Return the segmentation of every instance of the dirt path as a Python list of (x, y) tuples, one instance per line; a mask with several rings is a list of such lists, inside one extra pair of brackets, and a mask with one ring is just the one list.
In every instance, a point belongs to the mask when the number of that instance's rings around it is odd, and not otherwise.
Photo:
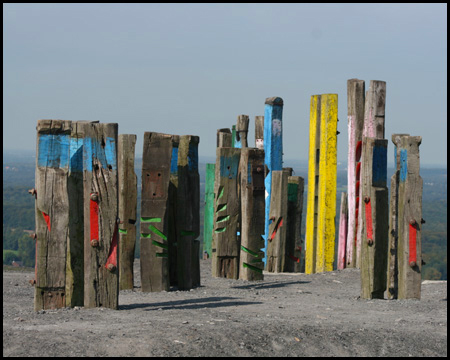
[(360, 286), (359, 271), (354, 269), (312, 275), (298, 274), (266, 274), (263, 282), (250, 282), (211, 278), (211, 260), (201, 260), (202, 286), (189, 291), (173, 291), (157, 293), (141, 293), (139, 278), (139, 261), (135, 262), (135, 290), (120, 291), (120, 310), (73, 308), (33, 312), (33, 288), (27, 281), (34, 277), (34, 272), (3, 271), (3, 356), (271, 356), (447, 356), (447, 282), (425, 282), (422, 286), (422, 300), (359, 300)]

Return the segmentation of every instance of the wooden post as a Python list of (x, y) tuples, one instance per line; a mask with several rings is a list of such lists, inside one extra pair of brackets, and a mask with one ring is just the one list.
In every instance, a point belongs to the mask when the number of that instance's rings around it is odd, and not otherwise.
[[(385, 110), (386, 88), (386, 82), (382, 81), (371, 80), (369, 89), (366, 93), (365, 103), (364, 118), (363, 137), (371, 137), (377, 139), (384, 139), (385, 127)], [(356, 245), (356, 267), (360, 269), (360, 259), (362, 235), (363, 234), (362, 227), (363, 218), (361, 208), (358, 214), (358, 221), (356, 230), (357, 234)], [(362, 190), (362, 186), (360, 186), (359, 191), (360, 206), (363, 207), (362, 196), (361, 194)], [(364, 166), (362, 158), (361, 160), (361, 168)]]
[(172, 135), (172, 152), (170, 173), (169, 192), (169, 223), (168, 236), (169, 270), (170, 286), (178, 286), (177, 262), (177, 240), (178, 233), (177, 226), (177, 202), (178, 192), (177, 194), (178, 186), (178, 159), (179, 135)]
[[(365, 81), (356, 79), (349, 79), (347, 82), (348, 133), (348, 172), (347, 176), (348, 182), (348, 230), (346, 235), (339, 235), (340, 242), (339, 249), (345, 245), (340, 243), (345, 241), (346, 251), (345, 256), (339, 255), (338, 265), (338, 269), (342, 269), (346, 267), (356, 267), (356, 225), (359, 213), (360, 205), (359, 189), (360, 187), (360, 179), (357, 172), (357, 168), (361, 166), (360, 164), (362, 141), (362, 136), (364, 124), (365, 90)], [(346, 262), (342, 263), (342, 257), (346, 257)]]
[(396, 193), (397, 201), (397, 205), (396, 228), (392, 229), (397, 233), (398, 241), (397, 245), (398, 291), (397, 299), (420, 299), (421, 295), (421, 274), (422, 262), (421, 241), (422, 225), (424, 222), (422, 218), (422, 201), (423, 181), (420, 175), (420, 163), (419, 148), (422, 138), (419, 136), (411, 136), (398, 134), (391, 136), (396, 146), (396, 158), (398, 159), (399, 177), (397, 189), (391, 190)]
[(232, 142), (231, 147), (233, 147), (234, 148), (236, 144), (236, 125), (232, 125)]
[(149, 292), (168, 291), (170, 287), (168, 249), (169, 197), (170, 168), (172, 152), (172, 135), (150, 132), (145, 132), (143, 144), (142, 177), (140, 237), (141, 252), (140, 256), (141, 272), (141, 288), (143, 292)]
[(263, 149), (264, 151), (264, 116), (255, 116), (255, 147), (259, 149)]
[(120, 134), (118, 137), (118, 168), (119, 208), (119, 217), (120, 221), (118, 230), (119, 234), (119, 290), (133, 289), (133, 268), (136, 238), (136, 221), (137, 199), (137, 177), (134, 170), (136, 135), (126, 134)]
[(197, 238), (200, 232), (200, 183), (198, 169), (198, 145), (200, 140), (198, 136), (186, 135), (182, 135), (179, 140), (178, 161), (178, 178), (177, 201), (177, 263), (178, 289), (183, 290), (188, 290), (195, 286), (200, 286), (200, 273), (199, 264), (200, 256), (199, 251), (200, 247)]
[(114, 309), (118, 309), (119, 281), (117, 245), (118, 247), (118, 200), (117, 177), (117, 151), (118, 123), (83, 123), (78, 125), (82, 127), (85, 135), (83, 146), (84, 176), (84, 222), (85, 226), (84, 237), (84, 307), (106, 307)]
[(69, 219), (68, 178), (70, 155), (69, 151), (71, 128), (71, 122), (60, 120), (39, 120), (37, 126), (37, 146), (35, 192), (36, 200), (35, 204), (36, 214), (36, 280), (34, 303), (35, 310), (61, 308), (66, 306), (65, 294), (66, 290), (66, 267)]
[(265, 244), (264, 252), (265, 252), (264, 262), (267, 266), (267, 251), (269, 232), (269, 224), (271, 196), (272, 171), (277, 171), (282, 170), (282, 153), (283, 149), (282, 144), (282, 120), (283, 100), (279, 97), (271, 97), (265, 99), (264, 132), (264, 141), (265, 163), (266, 170), (265, 175), (265, 236), (264, 234)]
[(206, 163), (205, 186), (205, 197), (204, 220), (204, 229), (203, 236), (204, 240), (203, 245), (203, 250), (207, 252), (209, 257), (211, 257), (211, 250), (213, 233), (214, 213), (214, 188), (215, 168), (215, 164)]
[(264, 213), (265, 209), (264, 190), (264, 150), (255, 148), (242, 148), (239, 169), (241, 185), (241, 239), (240, 254), (239, 279), (248, 280), (263, 280), (263, 274), (264, 264), (262, 260), (264, 255), (262, 250), (264, 246)]
[(388, 189), (386, 185), (387, 165), (387, 140), (383, 139), (376, 139), (369, 137), (363, 137), (362, 171), (361, 176), (362, 182), (361, 186), (362, 194), (361, 212), (363, 217), (362, 230), (360, 275), (361, 273), (361, 298), (367, 299), (378, 298), (383, 299), (386, 288), (387, 280), (388, 236), (388, 226), (389, 222), (388, 207)]
[(247, 140), (249, 121), (249, 116), (247, 115), (239, 115), (237, 120), (236, 131), (236, 140), (234, 146), (234, 147), (239, 148), (244, 148), (248, 147), (248, 138)]
[[(347, 247), (346, 247), (348, 228), (348, 206), (347, 193), (342, 191), (341, 196), (340, 218), (339, 225), (339, 239), (338, 248), (337, 269), (342, 271), (346, 266), (346, 253)], [(348, 238), (351, 239), (351, 237)]]
[(217, 152), (215, 171), (215, 182), (214, 219), (213, 250), (213, 267), (212, 272), (213, 276), (238, 279), (240, 245), (237, 233), (240, 213), (240, 208), (238, 192), (238, 172), (241, 149), (235, 148), (218, 147)]
[(304, 179), (299, 176), (288, 176), (288, 208), (286, 242), (286, 251), (287, 257), (285, 262), (286, 266), (284, 271), (289, 272), (294, 272), (296, 273), (301, 272), (301, 258), (302, 248), (304, 248), (301, 237), (301, 227), (303, 207)]
[(232, 147), (232, 135), (230, 129), (226, 128), (222, 129), (218, 129), (217, 132), (217, 147)]
[(333, 271), (335, 235), (337, 153), (337, 94), (312, 95), (311, 102), (309, 167), (306, 239), (305, 272), (309, 274), (314, 272)]

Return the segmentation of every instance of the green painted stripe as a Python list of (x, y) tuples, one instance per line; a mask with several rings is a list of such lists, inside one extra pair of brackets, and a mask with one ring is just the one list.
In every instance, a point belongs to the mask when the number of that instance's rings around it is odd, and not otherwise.
[(152, 244), (156, 246), (160, 247), (164, 249), (168, 249), (168, 245), (158, 242), (154, 240), (152, 240)]
[(218, 198), (221, 198), (223, 196), (224, 192), (224, 188), (223, 185), (219, 191), (220, 191)]
[(227, 208), (227, 204), (222, 204), (220, 205), (219, 205), (217, 209), (217, 213), (226, 209)]
[(160, 231), (154, 226), (153, 225), (149, 225), (149, 229), (157, 235), (160, 236), (163, 240), (167, 240), (167, 237)]
[(143, 217), (141, 217), (141, 222), (161, 222), (161, 218), (144, 217)]
[(181, 234), (181, 236), (195, 236), (196, 233), (192, 231), (183, 231), (182, 229)]
[(119, 233), (126, 234), (127, 234), (127, 230), (125, 229), (119, 229)]
[(221, 222), (229, 220), (230, 216), (228, 215), (226, 216), (220, 216), (217, 218), (217, 222)]
[(156, 257), (159, 257), (168, 258), (168, 253), (156, 253)]
[(146, 238), (151, 238), (151, 234), (145, 234), (141, 233), (141, 237)]
[(248, 263), (243, 263), (243, 267), (249, 268), (249, 269), (257, 272), (262, 274), (263, 272), (263, 270), (251, 265), (247, 264)]
[(226, 229), (226, 227), (222, 228), (219, 228), (215, 230), (215, 233), (220, 233), (225, 231)]
[(246, 252), (255, 257), (258, 257), (258, 253), (255, 252), (249, 249), (248, 249), (241, 245), (241, 249)]

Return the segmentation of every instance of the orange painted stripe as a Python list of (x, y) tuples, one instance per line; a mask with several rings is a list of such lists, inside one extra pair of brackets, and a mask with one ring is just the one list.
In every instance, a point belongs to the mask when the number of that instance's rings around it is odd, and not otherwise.
[(118, 224), (116, 223), (109, 253), (105, 267), (107, 268), (109, 264), (113, 264), (116, 268), (117, 266), (117, 242), (118, 235), (117, 237), (118, 231)]
[(371, 202), (369, 198), (369, 200), (366, 204), (365, 202), (365, 212), (366, 224), (367, 234), (367, 238), (373, 240), (373, 232), (372, 217)]
[(49, 231), (51, 230), (50, 219), (49, 215), (43, 212), (42, 213), (47, 224), (48, 229)]

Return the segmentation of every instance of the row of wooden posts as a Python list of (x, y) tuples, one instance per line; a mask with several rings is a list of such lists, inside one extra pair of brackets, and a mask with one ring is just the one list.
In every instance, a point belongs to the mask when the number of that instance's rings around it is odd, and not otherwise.
[[(206, 165), (204, 240), (204, 250), (212, 259), (212, 276), (249, 280), (263, 280), (263, 271), (313, 273), (333, 270), (335, 242), (337, 150), (337, 93), (311, 96), (309, 156), (305, 244), (301, 236), (304, 179), (292, 174), (292, 168), (283, 167), (282, 117), (283, 101), (280, 97), (266, 98), (264, 116), (255, 116), (255, 147), (248, 147), (249, 116), (240, 114), (232, 129), (226, 128), (217, 130), (216, 163)], [(35, 309), (75, 306), (118, 308), (119, 289), (133, 289), (133, 268), (136, 234), (137, 180), (134, 171), (135, 135), (118, 134), (118, 124), (81, 121), (39, 120), (37, 127), (36, 188), (29, 191), (36, 197), (36, 250)], [(386, 82), (372, 80), (366, 94), (363, 80), (349, 79), (348, 84), (348, 189), (341, 197), (337, 268), (357, 267), (361, 274), (361, 298), (383, 298), (386, 289), (389, 298), (420, 298), (421, 274), (422, 180), (419, 174), (419, 148), (421, 137), (394, 133), (396, 171), (392, 177), (390, 203), (387, 185), (387, 141), (384, 137)], [(142, 291), (168, 291), (172, 284), (185, 291), (200, 284), (200, 240), (198, 150), (199, 136), (144, 132), (140, 234)]]
[[(119, 289), (133, 289), (133, 268), (136, 234), (137, 180), (134, 169), (136, 135), (118, 134), (118, 124), (81, 121), (51, 120), (39, 120), (37, 126), (36, 187), (29, 192), (35, 197), (36, 221), (36, 232), (32, 235), (36, 240), (35, 295), (35, 310), (77, 306), (118, 308)], [(200, 188), (198, 168), (198, 136), (186, 135), (182, 136), (145, 132), (142, 169), (142, 188), (140, 225), (141, 269), (141, 289), (146, 292), (168, 290), (171, 285), (176, 285), (180, 289), (187, 290), (200, 284), (199, 247), (199, 210)]]

